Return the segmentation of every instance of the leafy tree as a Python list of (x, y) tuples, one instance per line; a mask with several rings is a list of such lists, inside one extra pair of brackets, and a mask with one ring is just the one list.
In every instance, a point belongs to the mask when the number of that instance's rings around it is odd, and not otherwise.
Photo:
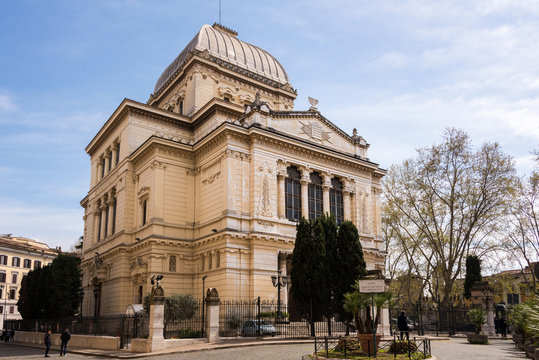
[(19, 294), (20, 296), (17, 305), (20, 312), (23, 318), (61, 318), (73, 316), (78, 310), (80, 303), (79, 295), (81, 288), (81, 275), (79, 267), (80, 259), (74, 256), (65, 254), (61, 254), (52, 261), (52, 263), (44, 267), (32, 270), (23, 278)]
[(466, 270), (464, 286), (464, 294), (465, 298), (470, 299), (471, 297), (471, 288), (476, 281), (482, 281), (481, 270), (481, 260), (477, 256), (473, 255), (469, 255), (466, 259)]
[(467, 134), (460, 130), (450, 128), (445, 131), (443, 143), (427, 148), (419, 149), (416, 158), (407, 160), (400, 165), (392, 166), (383, 184), (388, 212), (385, 217), (402, 251), (407, 254), (407, 266), (424, 281), (430, 294), (446, 306), (450, 300), (451, 290), (463, 267), (464, 258), (471, 252), (478, 252), (482, 249), (488, 248), (485, 243), (493, 233), (498, 230), (497, 225), (506, 212), (510, 193), (514, 182), (515, 169), (511, 158), (503, 154), (497, 143), (485, 143), (475, 151)]
[(334, 295), (339, 304), (341, 303), (345, 293), (349, 292), (353, 287), (357, 280), (367, 275), (366, 266), (362, 246), (360, 242), (357, 227), (350, 221), (344, 221), (340, 225), (336, 239), (336, 247), (335, 255), (331, 272), (333, 276), (334, 291)]
[[(529, 176), (518, 179), (515, 193), (515, 197), (512, 202), (512, 207), (509, 218), (510, 229), (508, 238), (504, 245), (505, 249), (509, 255), (510, 259), (518, 263), (522, 269), (521, 273), (529, 290), (539, 295), (538, 286), (539, 267), (536, 265), (539, 260), (539, 151), (535, 151), (535, 158), (536, 168)], [(532, 271), (523, 271), (527, 268)]]
[(296, 240), (292, 260), (292, 267), (290, 276), (292, 285), (291, 290), (293, 298), (296, 304), (301, 307), (306, 305), (310, 305), (311, 311), (309, 314), (303, 314), (309, 319), (311, 331), (311, 336), (315, 336), (314, 321), (312, 310), (313, 304), (322, 304), (327, 298), (327, 276), (326, 253), (326, 242), (325, 235), (322, 223), (319, 219), (313, 220), (307, 220), (303, 217), (297, 225)]
[(322, 222), (318, 220), (307, 220), (302, 218), (297, 226), (297, 232), (295, 246), (293, 251), (291, 275), (292, 286), (291, 290), (294, 300), (300, 304), (318, 304), (322, 303), (326, 300), (327, 279), (326, 272), (327, 268), (325, 260), (326, 252), (326, 242)]

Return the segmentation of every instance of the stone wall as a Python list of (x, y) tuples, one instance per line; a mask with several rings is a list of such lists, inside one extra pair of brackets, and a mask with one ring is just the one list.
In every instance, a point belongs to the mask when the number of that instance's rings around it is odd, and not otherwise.
[[(78, 347), (103, 350), (111, 350), (115, 351), (120, 349), (120, 341), (119, 337), (98, 336), (82, 335), (71, 335), (71, 339), (69, 342), (68, 346)], [(15, 341), (19, 342), (35, 344), (44, 344), (45, 333), (39, 332), (34, 332), (16, 331), (15, 336)], [(61, 344), (60, 334), (51, 334), (51, 344), (60, 346)]]

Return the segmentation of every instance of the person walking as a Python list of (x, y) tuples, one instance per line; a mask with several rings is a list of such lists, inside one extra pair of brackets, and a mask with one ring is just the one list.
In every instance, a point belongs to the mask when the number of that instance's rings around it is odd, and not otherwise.
[(45, 357), (50, 357), (48, 354), (50, 349), (51, 343), (51, 330), (48, 330), (46, 334), (45, 333), (44, 341), (46, 348)]
[(502, 337), (502, 338), (506, 338), (507, 334), (507, 323), (505, 317), (506, 316), (502, 316), (502, 317), (499, 321), (499, 326)]
[(404, 311), (402, 311), (398, 318), (398, 328), (400, 332), (400, 340), (404, 340), (403, 339), (404, 334), (406, 334), (407, 341), (409, 338), (409, 331), (407, 318)]
[(60, 356), (65, 356), (66, 354), (67, 345), (71, 337), (69, 332), (67, 328), (62, 332), (61, 337), (61, 341)]

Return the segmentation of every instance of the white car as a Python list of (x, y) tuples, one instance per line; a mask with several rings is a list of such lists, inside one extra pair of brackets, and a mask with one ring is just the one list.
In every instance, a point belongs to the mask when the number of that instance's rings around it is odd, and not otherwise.
[(251, 320), (243, 323), (241, 334), (242, 337), (249, 336), (257, 336), (257, 330), (260, 330), (260, 336), (266, 335), (276, 336), (276, 330), (274, 326), (268, 321), (261, 321), (259, 326), (258, 320)]

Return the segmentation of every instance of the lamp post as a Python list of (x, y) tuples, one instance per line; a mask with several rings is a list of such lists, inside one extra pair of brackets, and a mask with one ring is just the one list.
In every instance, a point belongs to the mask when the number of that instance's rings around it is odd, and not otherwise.
[(202, 294), (203, 292), (202, 301), (202, 321), (201, 332), (201, 336), (204, 337), (205, 323), (205, 318), (204, 320), (205, 314), (205, 280), (208, 276), (206, 275), (202, 277)]
[(278, 319), (281, 319), (281, 287), (286, 287), (286, 286), (288, 282), (288, 277), (286, 276), (281, 275), (283, 271), (279, 270), (278, 271), (278, 275), (274, 275), (270, 278), (272, 278), (272, 282), (274, 287), (277, 287), (278, 291), (278, 306), (277, 315)]

